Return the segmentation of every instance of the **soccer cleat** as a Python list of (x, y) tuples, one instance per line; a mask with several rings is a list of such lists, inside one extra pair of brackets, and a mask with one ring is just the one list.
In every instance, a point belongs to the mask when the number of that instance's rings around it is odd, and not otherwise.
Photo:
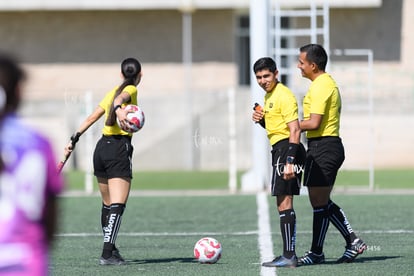
[(296, 254), (289, 259), (283, 256), (280, 256), (271, 261), (262, 263), (262, 266), (269, 267), (286, 267), (293, 268), (297, 266), (297, 259)]
[(319, 255), (316, 254), (311, 251), (307, 251), (309, 252), (306, 252), (304, 256), (303, 256), (298, 259), (298, 265), (306, 265), (321, 264), (325, 262), (325, 257), (323, 253), (322, 253)]
[[(100, 259), (99, 264), (102, 265), (124, 265), (125, 263), (125, 262), (120, 255), (118, 257), (114, 255), (113, 254), (110, 258), (106, 259), (102, 257)], [(117, 253), (119, 254), (119, 252)]]
[(124, 260), (120, 254), (119, 250), (116, 248), (112, 251), (113, 258), (114, 257), (115, 257), (122, 261), (124, 261)]
[(367, 246), (361, 239), (357, 238), (352, 243), (352, 244), (345, 247), (346, 248), (344, 253), (342, 257), (337, 260), (336, 263), (349, 263), (353, 262), (356, 257), (361, 254), (366, 250)]

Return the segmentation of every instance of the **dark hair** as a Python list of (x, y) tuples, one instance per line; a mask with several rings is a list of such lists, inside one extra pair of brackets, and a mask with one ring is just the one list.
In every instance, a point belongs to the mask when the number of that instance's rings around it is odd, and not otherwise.
[[(137, 77), (141, 71), (141, 65), (139, 61), (134, 58), (128, 58), (124, 60), (123, 60), (121, 64), (121, 72), (124, 78), (124, 79), (123, 83), (119, 86), (116, 92), (115, 92), (113, 100), (120, 94), (126, 86), (131, 85), (135, 85)], [(115, 124), (116, 116), (114, 109), (113, 103), (112, 102), (109, 112), (109, 114), (105, 123), (107, 126), (111, 126)]]
[(259, 59), (254, 63), (253, 69), (254, 73), (258, 73), (257, 72), (262, 70), (267, 69), (272, 72), (275, 72), (277, 69), (276, 63), (272, 58), (268, 57), (264, 57)]
[[(10, 56), (4, 53), (0, 53), (0, 129), (1, 129), (3, 120), (6, 114), (7, 113), (16, 111), (19, 106), (20, 102), (20, 97), (19, 93), (17, 89), (19, 84), (25, 77), (25, 73), (15, 60)], [(0, 172), (4, 169), (4, 164), (1, 158), (1, 153), (0, 155)]]
[(325, 50), (321, 45), (317, 44), (310, 44), (303, 46), (300, 48), (300, 52), (305, 52), (306, 54), (306, 58), (309, 62), (314, 63), (317, 65), (320, 70), (325, 71), (328, 60), (328, 58), (327, 54)]

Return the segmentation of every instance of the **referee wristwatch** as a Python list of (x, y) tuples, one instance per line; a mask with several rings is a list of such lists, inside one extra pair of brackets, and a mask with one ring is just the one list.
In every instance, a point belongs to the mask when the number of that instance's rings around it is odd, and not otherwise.
[(292, 156), (287, 156), (286, 161), (287, 164), (294, 164), (294, 162), (295, 158)]

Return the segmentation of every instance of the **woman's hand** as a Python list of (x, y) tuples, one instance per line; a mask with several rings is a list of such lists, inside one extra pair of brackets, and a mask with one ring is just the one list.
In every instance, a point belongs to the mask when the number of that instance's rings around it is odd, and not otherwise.
[(64, 149), (64, 156), (67, 157), (71, 154), (74, 149), (77, 142), (78, 142), (81, 135), (81, 133), (79, 132), (75, 132), (71, 137), (69, 142), (65, 148)]
[(71, 142), (70, 141), (64, 149), (64, 156), (66, 157), (70, 155), (73, 150), (73, 147)]
[(115, 111), (117, 117), (120, 125), (120, 128), (126, 128), (128, 127), (130, 123), (127, 117), (127, 114), (131, 112), (135, 112), (132, 110), (126, 110), (122, 108), (117, 108)]

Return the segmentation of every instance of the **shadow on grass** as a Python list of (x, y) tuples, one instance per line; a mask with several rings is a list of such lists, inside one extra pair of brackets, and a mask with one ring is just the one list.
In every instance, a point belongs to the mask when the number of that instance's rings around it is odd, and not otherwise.
[[(390, 259), (395, 259), (403, 257), (401, 256), (373, 256), (371, 257), (359, 257), (357, 258), (352, 262), (349, 264), (355, 263), (360, 263), (376, 261), (384, 261)], [(337, 265), (336, 260), (332, 260), (334, 259), (325, 261), (325, 264), (333, 265)], [(349, 263), (338, 263), (341, 264), (347, 264)]]
[(142, 264), (161, 263), (170, 263), (174, 262), (187, 263), (198, 263), (196, 262), (198, 261), (193, 258), (163, 258), (161, 259), (146, 259), (138, 260), (140, 259), (132, 260), (126, 260), (126, 263), (129, 264)]

